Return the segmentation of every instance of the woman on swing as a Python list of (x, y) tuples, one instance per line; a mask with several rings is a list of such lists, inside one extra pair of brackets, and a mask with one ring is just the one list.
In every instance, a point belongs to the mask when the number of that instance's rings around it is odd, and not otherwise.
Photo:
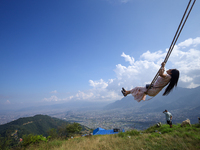
[(133, 98), (139, 102), (142, 100), (144, 100), (145, 102), (146, 94), (148, 95), (151, 96), (155, 96), (168, 84), (167, 88), (166, 88), (164, 93), (162, 94), (164, 95), (168, 95), (175, 86), (177, 86), (178, 81), (179, 77), (179, 70), (175, 69), (170, 69), (165, 72), (168, 74), (164, 74), (165, 68), (164, 70), (165, 65), (164, 61), (161, 65), (162, 66), (159, 72), (159, 76), (158, 78), (153, 85), (154, 86), (150, 88), (147, 93), (146, 92), (148, 88), (144, 87), (136, 87), (129, 91), (126, 91), (123, 87), (121, 93), (125, 96), (129, 95), (127, 94), (132, 94)]

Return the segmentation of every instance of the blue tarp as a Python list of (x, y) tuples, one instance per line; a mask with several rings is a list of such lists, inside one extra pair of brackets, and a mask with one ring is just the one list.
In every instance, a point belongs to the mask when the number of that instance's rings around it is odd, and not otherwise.
[[(113, 128), (112, 130), (106, 130), (102, 128), (98, 128), (94, 130), (93, 131), (93, 135), (101, 135), (112, 134), (116, 134), (120, 132), (114, 132)], [(125, 132), (123, 129), (122, 132)]]

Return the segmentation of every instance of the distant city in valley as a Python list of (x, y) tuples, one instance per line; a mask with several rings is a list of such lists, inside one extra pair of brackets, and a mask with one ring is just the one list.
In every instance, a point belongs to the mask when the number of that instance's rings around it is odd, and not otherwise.
[(162, 96), (162, 92), (152, 99), (148, 101), (138, 103), (134, 100), (132, 96), (128, 96), (112, 103), (104, 105), (95, 103), (83, 102), (74, 102), (74, 104), (65, 103), (65, 104), (54, 105), (34, 107), (23, 109), (16, 111), (10, 112), (12, 111), (0, 112), (0, 125), (10, 122), (22, 117), (28, 117), (33, 116), (39, 114), (47, 115), (71, 122), (77, 122), (81, 124), (90, 128), (94, 129), (98, 127), (109, 129), (118, 128), (127, 130), (131, 129), (135, 129), (142, 130), (147, 128), (159, 122), (166, 123), (165, 116), (162, 112), (166, 109), (172, 113), (173, 117), (173, 124), (180, 123), (189, 118), (192, 124), (198, 123), (198, 117), (200, 117), (200, 92), (199, 94), (200, 87), (192, 89), (180, 88), (174, 92), (171, 93), (167, 96)]
[[(165, 120), (165, 115), (161, 112), (154, 112), (148, 113), (148, 110), (144, 111), (146, 110), (141, 111), (140, 109), (136, 110), (131, 109), (123, 110), (115, 109), (117, 110), (99, 110), (93, 111), (95, 110), (87, 111), (77, 111), (73, 110), (64, 112), (53, 111), (45, 112), (47, 113), (41, 112), (40, 113), (40, 114), (44, 114), (64, 120), (71, 122), (76, 122), (86, 126), (90, 128), (94, 129), (98, 127), (109, 129), (118, 128), (127, 130), (134, 129), (142, 130), (147, 128), (157, 123), (158, 122), (166, 123)], [(200, 113), (194, 115), (193, 111), (189, 111), (173, 110), (174, 111), (170, 111), (173, 115), (173, 124), (180, 123), (183, 121), (188, 118), (191, 120), (191, 123), (198, 123), (198, 118), (197, 120), (198, 115), (200, 118)], [(23, 113), (13, 113), (2, 115), (0, 115), (0, 123), (1, 125), (15, 120), (22, 117), (27, 117), (36, 115), (36, 113), (25, 112)]]

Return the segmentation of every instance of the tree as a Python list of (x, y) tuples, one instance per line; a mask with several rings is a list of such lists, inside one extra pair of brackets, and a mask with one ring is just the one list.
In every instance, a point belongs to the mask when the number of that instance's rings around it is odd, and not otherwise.
[(0, 149), (3, 149), (4, 140), (3, 136), (2, 138), (0, 134)]
[(66, 129), (66, 125), (61, 125), (63, 126), (58, 127), (58, 136), (61, 138), (66, 138), (67, 134)]
[(78, 123), (74, 123), (72, 124), (68, 124), (66, 127), (66, 131), (68, 134), (68, 136), (71, 136), (75, 134), (79, 134), (82, 129), (81, 125)]
[(53, 139), (57, 138), (58, 136), (57, 130), (53, 128), (48, 131), (48, 135)]
[(0, 134), (0, 149), (6, 149), (4, 150), (11, 148), (9, 147), (13, 146), (13, 140), (11, 136), (11, 131), (7, 130), (4, 137), (3, 136), (2, 138)]

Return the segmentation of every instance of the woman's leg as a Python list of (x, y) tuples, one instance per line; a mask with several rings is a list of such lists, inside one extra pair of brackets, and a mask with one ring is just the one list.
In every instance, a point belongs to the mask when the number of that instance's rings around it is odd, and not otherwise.
[(136, 87), (131, 90), (127, 91), (123, 88), (122, 87), (122, 92), (124, 96), (126, 96), (130, 94), (132, 94), (132, 95), (136, 101), (141, 102), (139, 101), (144, 100), (144, 102), (146, 98), (146, 94), (144, 92), (146, 91), (146, 87)]
[(145, 101), (146, 98), (146, 94), (143, 94), (142, 100)]
[(132, 92), (130, 91), (125, 91), (126, 96)]

